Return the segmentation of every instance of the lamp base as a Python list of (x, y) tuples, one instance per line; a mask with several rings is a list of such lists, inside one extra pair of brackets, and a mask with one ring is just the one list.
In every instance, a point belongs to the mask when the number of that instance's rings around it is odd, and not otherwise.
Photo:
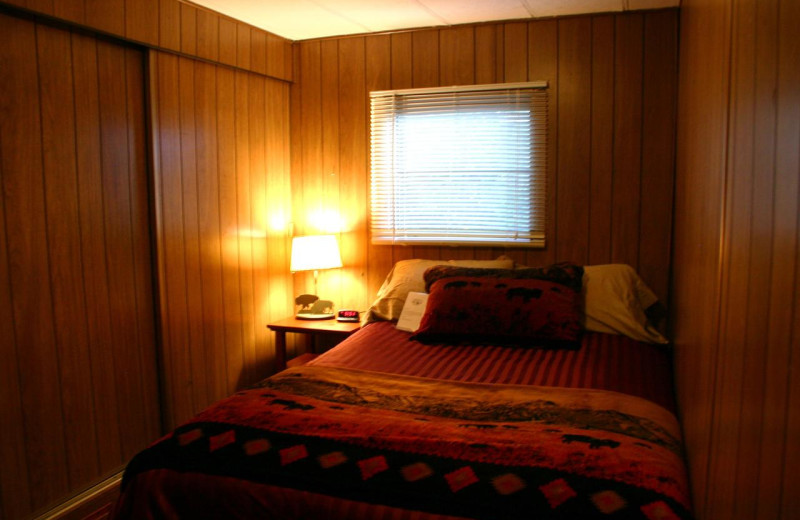
[(333, 319), (335, 315), (332, 313), (299, 313), (294, 317), (301, 320), (322, 320)]

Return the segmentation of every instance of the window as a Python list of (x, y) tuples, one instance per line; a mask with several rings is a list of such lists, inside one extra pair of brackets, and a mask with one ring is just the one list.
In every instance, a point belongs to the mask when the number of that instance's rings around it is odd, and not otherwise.
[(544, 246), (547, 112), (547, 82), (371, 92), (371, 237), (374, 244), (418, 244)]

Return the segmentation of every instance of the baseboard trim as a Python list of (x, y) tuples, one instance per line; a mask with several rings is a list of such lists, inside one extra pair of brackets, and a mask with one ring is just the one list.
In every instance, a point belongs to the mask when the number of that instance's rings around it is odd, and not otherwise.
[(82, 520), (88, 517), (102, 507), (115, 501), (118, 494), (122, 475), (122, 470), (92, 487), (53, 508), (41, 515), (34, 520)]

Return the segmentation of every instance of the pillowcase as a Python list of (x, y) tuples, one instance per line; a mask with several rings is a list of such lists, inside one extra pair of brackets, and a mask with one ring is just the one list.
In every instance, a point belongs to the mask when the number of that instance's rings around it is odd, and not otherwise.
[(606, 264), (608, 265), (585, 266), (583, 280), (584, 308), (584, 326), (586, 330), (615, 334), (621, 334), (642, 342), (667, 344), (668, 340), (649, 322), (645, 311), (658, 302), (658, 298), (646, 285), (631, 266), (623, 264)]
[[(419, 328), (413, 338), (425, 343), (451, 343), (494, 344), (576, 349), (580, 347), (581, 331), (580, 293), (582, 269), (577, 266), (552, 268), (504, 271), (490, 269), (480, 274), (477, 270), (439, 267), (430, 268), (425, 276), (430, 285), (428, 304)], [(548, 270), (567, 284), (546, 277)], [(467, 274), (459, 276), (459, 270)]]
[(385, 320), (398, 320), (407, 296), (409, 292), (425, 292), (425, 284), (423, 276), (428, 268), (439, 265), (487, 268), (512, 269), (514, 260), (507, 258), (501, 257), (495, 260), (434, 260), (412, 259), (397, 262), (387, 276), (377, 294), (376, 299), (364, 315), (362, 321), (363, 325), (376, 321)]
[(552, 281), (566, 286), (578, 293), (582, 290), (582, 284), (583, 268), (570, 263), (559, 263), (545, 267), (509, 269), (497, 269), (461, 267), (446, 265), (435, 266), (430, 268), (424, 273), (425, 289), (428, 292), (435, 281), (445, 278), (459, 276), (468, 276), (521, 279), (539, 279)]

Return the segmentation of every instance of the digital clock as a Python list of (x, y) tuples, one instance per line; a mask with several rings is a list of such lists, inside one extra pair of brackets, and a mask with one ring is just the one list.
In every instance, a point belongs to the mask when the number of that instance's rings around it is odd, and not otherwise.
[(339, 310), (337, 313), (337, 321), (344, 322), (360, 322), (360, 315), (359, 311), (355, 310)]

